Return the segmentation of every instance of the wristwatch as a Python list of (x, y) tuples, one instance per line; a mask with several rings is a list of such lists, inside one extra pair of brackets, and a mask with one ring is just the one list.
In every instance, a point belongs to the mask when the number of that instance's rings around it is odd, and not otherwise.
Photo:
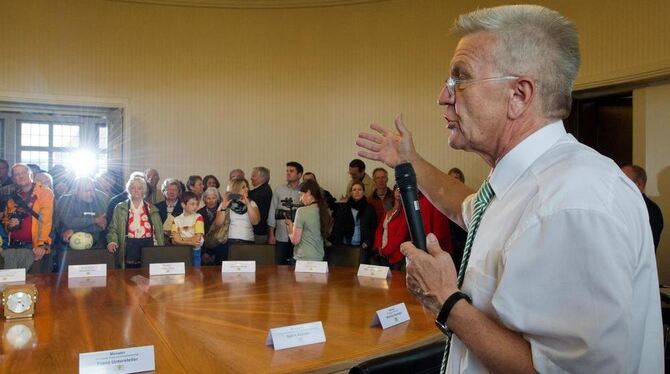
[(466, 294), (462, 292), (458, 291), (450, 295), (445, 302), (442, 307), (435, 321), (436, 326), (446, 335), (451, 335), (451, 331), (446, 325), (446, 321), (450, 313), (454, 306), (459, 300), (464, 299), (469, 303), (472, 304), (472, 299)]

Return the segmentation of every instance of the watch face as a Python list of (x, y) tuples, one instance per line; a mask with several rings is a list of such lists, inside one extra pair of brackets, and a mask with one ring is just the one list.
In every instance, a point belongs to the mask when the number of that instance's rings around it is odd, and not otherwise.
[(32, 299), (30, 295), (24, 292), (15, 292), (8, 297), (6, 303), (8, 309), (12, 312), (18, 314), (22, 313), (30, 309), (32, 305)]

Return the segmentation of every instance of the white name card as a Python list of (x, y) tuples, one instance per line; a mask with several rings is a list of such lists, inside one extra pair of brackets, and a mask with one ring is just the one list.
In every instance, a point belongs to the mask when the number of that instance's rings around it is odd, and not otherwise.
[(155, 370), (154, 346), (146, 346), (104, 351), (81, 353), (79, 356), (79, 373), (83, 374), (94, 373), (135, 373)]
[(322, 343), (326, 341), (325, 334), (322, 323), (321, 321), (294, 325), (270, 329), (270, 331), (266, 340), (266, 345), (272, 345), (275, 350), (279, 350), (318, 343)]
[(0, 283), (17, 282), (25, 282), (26, 278), (26, 269), (7, 269), (5, 270), (0, 270)]
[(328, 263), (324, 261), (309, 261), (297, 260), (295, 267), (295, 272), (316, 273), (328, 273)]
[(391, 276), (391, 272), (389, 267), (372, 265), (361, 264), (358, 271), (357, 276), (369, 277), (376, 278), (385, 279)]
[(252, 273), (256, 272), (256, 261), (222, 261), (222, 272), (227, 273)]
[(185, 266), (184, 262), (176, 262), (174, 263), (160, 263), (150, 264), (150, 276), (157, 275), (166, 275), (185, 274)]
[(372, 321), (371, 326), (381, 325), (382, 329), (386, 329), (393, 326), (397, 325), (410, 320), (410, 318), (405, 303), (401, 303), (377, 311)]
[(107, 264), (88, 264), (86, 265), (68, 265), (68, 278), (91, 277), (99, 277), (107, 275)]
[(255, 273), (232, 273), (222, 272), (222, 282), (225, 283), (251, 283), (249, 284), (255, 283), (255, 279), (256, 275)]
[(106, 287), (107, 276), (97, 276), (95, 277), (84, 277), (68, 278), (68, 288), (72, 289), (77, 288), (91, 288)]

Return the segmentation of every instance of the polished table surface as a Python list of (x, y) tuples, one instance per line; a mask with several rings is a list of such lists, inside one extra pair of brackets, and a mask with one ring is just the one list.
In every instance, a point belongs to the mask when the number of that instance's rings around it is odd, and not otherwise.
[[(68, 279), (67, 273), (28, 275), (27, 282), (37, 285), (39, 294), (34, 319), (26, 322), (3, 321), (0, 366), (2, 373), (78, 372), (79, 353), (148, 345), (155, 345), (156, 372), (169, 373), (262, 373), (333, 372), (345, 370), (364, 360), (428, 343), (440, 338), (432, 317), (406, 289), (404, 274), (396, 272), (388, 280), (356, 277), (357, 269), (331, 267), (328, 274), (296, 273), (288, 266), (258, 266), (256, 273), (221, 273), (220, 267), (186, 268), (186, 275), (149, 277), (147, 269), (113, 270), (103, 279)], [(324, 343), (276, 351), (265, 343), (270, 328), (322, 320), (326, 338)], [(400, 303), (406, 304), (411, 320), (385, 330), (370, 325), (376, 311)]]

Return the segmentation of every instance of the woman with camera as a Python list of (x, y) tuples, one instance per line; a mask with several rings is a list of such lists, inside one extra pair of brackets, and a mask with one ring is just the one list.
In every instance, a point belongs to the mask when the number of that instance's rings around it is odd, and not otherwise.
[(373, 246), (374, 235), (377, 225), (377, 219), (374, 207), (367, 203), (364, 186), (362, 182), (358, 181), (354, 181), (349, 192), (349, 197), (347, 201), (343, 206), (339, 208), (336, 214), (333, 230), (332, 241), (335, 245), (342, 244), (353, 246), (360, 246), (360, 264), (369, 264)]
[(329, 210), (321, 192), (319, 185), (314, 180), (307, 180), (300, 185), (299, 190), (300, 201), (304, 206), (298, 208), (295, 214), (295, 223), (289, 219), (285, 219), (290, 240), (294, 245), (293, 260), (323, 261), (324, 255), (324, 240), (329, 236), (331, 224), (331, 218)]
[[(219, 209), (224, 212), (229, 209), (229, 214), (230, 220), (228, 232), (228, 239), (227, 243), (244, 243), (253, 244), (255, 239), (253, 229), (253, 225), (257, 224), (260, 220), (260, 212), (256, 203), (249, 199), (248, 195), (249, 189), (249, 185), (246, 179), (237, 179), (230, 182), (227, 193), (223, 195), (223, 200), (220, 205)], [(218, 226), (224, 223), (225, 214), (219, 214), (215, 221)]]

